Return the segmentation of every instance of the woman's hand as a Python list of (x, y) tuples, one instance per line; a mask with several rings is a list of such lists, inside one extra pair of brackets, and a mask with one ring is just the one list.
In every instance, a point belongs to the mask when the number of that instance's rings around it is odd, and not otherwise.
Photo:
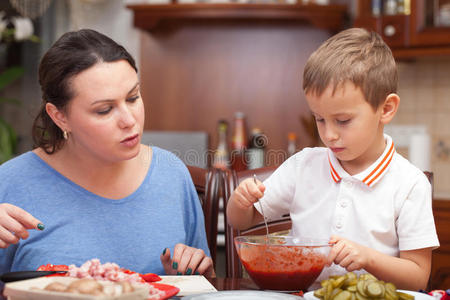
[(334, 245), (333, 246), (328, 256), (327, 262), (329, 267), (333, 262), (337, 264), (344, 268), (349, 272), (356, 270), (359, 270), (366, 267), (368, 260), (368, 253), (367, 248), (363, 246), (338, 236), (331, 236), (329, 243)]
[(20, 239), (27, 239), (29, 235), (28, 229), (38, 229), (43, 230), (44, 228), (43, 224), (40, 221), (24, 210), (16, 206), (6, 203), (2, 203), (4, 204), (0, 204), (0, 248), (6, 248), (13, 244), (18, 243)]
[(169, 249), (165, 248), (160, 258), (164, 268), (167, 275), (203, 275), (207, 277), (215, 277), (213, 262), (211, 258), (205, 255), (204, 251), (201, 249), (194, 248), (183, 244), (175, 245), (173, 257), (171, 259), (171, 254)]

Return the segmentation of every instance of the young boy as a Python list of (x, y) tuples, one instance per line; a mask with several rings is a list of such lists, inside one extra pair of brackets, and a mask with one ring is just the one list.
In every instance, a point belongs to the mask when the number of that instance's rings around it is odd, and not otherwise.
[(332, 274), (343, 274), (349, 271), (359, 270), (371, 273), (381, 280), (394, 283), (400, 289), (417, 290), (426, 288), (430, 273), (432, 249), (439, 246), (431, 206), (431, 186), (424, 173), (396, 152), (391, 138), (383, 133), (384, 126), (392, 120), (398, 108), (400, 100), (397, 94), (397, 70), (391, 51), (378, 34), (361, 29), (353, 28), (341, 32), (323, 43), (309, 58), (304, 70), (303, 87), (308, 105), (315, 118), (320, 137), (326, 148), (306, 148), (284, 162), (264, 183), (255, 184), (252, 179), (243, 181), (231, 195), (227, 209), (228, 222), (234, 227), (242, 230), (263, 221), (257, 200), (261, 202), (266, 218), (273, 220), (289, 212), (293, 224), (290, 234), (301, 237), (327, 238), (332, 246), (328, 259), (329, 267), (322, 272), (316, 283)]

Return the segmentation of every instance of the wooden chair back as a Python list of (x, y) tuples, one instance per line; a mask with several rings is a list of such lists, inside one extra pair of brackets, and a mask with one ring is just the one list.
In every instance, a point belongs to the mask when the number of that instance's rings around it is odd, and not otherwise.
[(211, 257), (215, 267), (216, 263), (217, 243), (218, 223), (219, 205), (220, 195), (219, 191), (221, 178), (218, 170), (212, 168), (210, 169), (206, 169), (188, 165), (187, 167), (189, 171), (200, 200), (202, 206), (205, 222), (205, 227), (208, 245), (211, 253)]
[[(243, 273), (242, 265), (241, 264), (234, 245), (234, 237), (242, 235), (253, 235), (266, 234), (264, 222), (246, 230), (236, 230), (227, 224), (226, 209), (225, 210), (225, 230), (226, 266), (226, 277), (241, 278)], [(238, 172), (231, 170), (229, 170), (222, 172), (223, 180), (223, 193), (225, 208), (226, 206), (229, 198), (234, 190), (244, 179), (252, 177), (254, 173), (260, 181), (263, 181), (270, 176), (277, 167), (266, 167), (257, 169)], [(268, 222), (269, 232), (275, 232), (287, 230), (291, 228), (291, 222), (289, 217)]]
[(427, 177), (431, 185), (432, 191), (432, 200), (434, 195), (433, 189), (434, 191), (434, 176), (433, 172), (428, 171), (424, 171), (424, 173)]

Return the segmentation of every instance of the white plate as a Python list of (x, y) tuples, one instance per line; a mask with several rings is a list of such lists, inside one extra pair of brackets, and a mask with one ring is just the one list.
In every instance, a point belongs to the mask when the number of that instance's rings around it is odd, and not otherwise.
[[(53, 282), (59, 282), (67, 285), (76, 280), (78, 280), (78, 278), (54, 276), (56, 277), (42, 277), (31, 279), (12, 282), (5, 284), (4, 295), (10, 300), (90, 300), (123, 300), (146, 299), (149, 293), (149, 286), (138, 284), (140, 285), (132, 284), (136, 291), (117, 296), (99, 296), (76, 294), (57, 292), (52, 292), (43, 290), (44, 287)], [(113, 282), (107, 281), (97, 281), (105, 286), (114, 284)], [(31, 289), (33, 288), (39, 288), (37, 289)]]
[(206, 294), (190, 295), (192, 296), (183, 297), (183, 300), (208, 300), (212, 299), (227, 300), (260, 300), (269, 299), (278, 300), (276, 299), (284, 300), (288, 299), (297, 300), (304, 299), (304, 298), (297, 296), (275, 292), (246, 290), (237, 291), (231, 290), (229, 291), (225, 291), (215, 292)]
[[(415, 298), (415, 300), (429, 300), (433, 299), (437, 299), (429, 295), (423, 293), (411, 291), (403, 290), (397, 290), (414, 296)], [(304, 294), (304, 298), (307, 300), (315, 300), (320, 299), (313, 295), (313, 291), (312, 291)]]

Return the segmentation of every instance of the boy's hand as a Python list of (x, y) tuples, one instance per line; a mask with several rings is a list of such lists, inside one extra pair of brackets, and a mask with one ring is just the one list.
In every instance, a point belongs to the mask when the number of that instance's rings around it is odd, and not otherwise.
[(367, 264), (368, 260), (368, 253), (367, 248), (363, 246), (338, 236), (331, 236), (329, 243), (333, 245), (331, 250), (328, 256), (327, 262), (329, 267), (333, 262), (337, 264), (344, 268), (349, 272), (357, 270), (364, 268)]
[(248, 178), (241, 182), (239, 186), (236, 188), (231, 197), (231, 200), (236, 203), (239, 208), (246, 210), (253, 206), (253, 204), (263, 197), (265, 189), (265, 187), (258, 179), (256, 185), (253, 178)]

